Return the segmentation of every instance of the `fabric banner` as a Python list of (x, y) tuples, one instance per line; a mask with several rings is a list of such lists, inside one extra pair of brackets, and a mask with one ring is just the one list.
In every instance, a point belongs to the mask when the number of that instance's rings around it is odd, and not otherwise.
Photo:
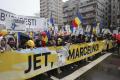
[[(45, 72), (58, 67), (57, 64), (57, 62), (58, 58), (57, 53), (56, 53), (53, 51), (51, 51), (45, 48), (40, 49), (38, 48), (39, 49), (34, 50), (36, 49), (32, 50), (27, 50), (17, 51), (9, 52), (1, 53), (0, 56), (0, 80), (24, 80), (32, 77)], [(46, 50), (48, 51), (43, 51)], [(10, 77), (7, 77), (8, 76)]]
[(8, 31), (16, 32), (20, 32), (33, 31), (41, 31), (48, 30), (47, 23), (47, 19), (43, 18), (36, 17), (32, 16), (25, 16), (17, 15), (13, 13), (0, 9), (0, 24), (5, 26)]
[(88, 43), (83, 44), (85, 45), (79, 44), (75, 45), (71, 45), (69, 51), (69, 55), (66, 60), (66, 64), (69, 64), (82, 60), (92, 56), (100, 52), (104, 49), (104, 45), (102, 44), (105, 42), (99, 41), (98, 42)]
[[(37, 48), (30, 50), (32, 49), (27, 49), (18, 51), (6, 52), (0, 53), (0, 80), (24, 80), (35, 76), (56, 68), (70, 64), (75, 62), (78, 61), (85, 59), (94, 55), (102, 51), (103, 50), (105, 50), (106, 43), (105, 39), (104, 41), (99, 41), (91, 43), (73, 44), (72, 45), (68, 44), (65, 46), (54, 47)], [(110, 48), (112, 48), (112, 41), (109, 41)]]

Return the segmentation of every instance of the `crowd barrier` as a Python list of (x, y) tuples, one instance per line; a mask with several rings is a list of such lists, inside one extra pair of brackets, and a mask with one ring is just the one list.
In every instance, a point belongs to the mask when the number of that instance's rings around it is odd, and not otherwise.
[(32, 49), (26, 49), (18, 51), (6, 52), (0, 54), (0, 80), (24, 80), (35, 76), (39, 74), (41, 74), (47, 71), (60, 67), (76, 62), (87, 58), (99, 53), (107, 49), (107, 46), (105, 45), (109, 45), (109, 49), (111, 49), (113, 46), (113, 42), (111, 41), (102, 40), (104, 41), (100, 41), (88, 43), (76, 44), (72, 44), (69, 46), (61, 46), (57, 47), (53, 46), (51, 47), (37, 48), (30, 50)]

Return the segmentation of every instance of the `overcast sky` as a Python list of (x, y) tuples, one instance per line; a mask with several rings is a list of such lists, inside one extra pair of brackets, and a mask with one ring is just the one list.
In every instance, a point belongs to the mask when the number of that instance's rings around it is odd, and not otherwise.
[[(20, 15), (32, 16), (36, 13), (39, 13), (40, 7), (39, 9), (40, 4), (39, 6), (39, 0), (0, 0), (0, 9), (3, 9), (14, 13)], [(68, 0), (63, 0), (64, 2)]]

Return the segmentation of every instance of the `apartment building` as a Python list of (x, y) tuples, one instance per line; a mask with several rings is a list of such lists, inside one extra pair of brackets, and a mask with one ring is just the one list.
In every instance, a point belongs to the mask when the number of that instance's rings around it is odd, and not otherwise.
[(106, 16), (105, 12), (106, 14), (106, 9), (105, 11), (106, 5), (105, 4), (107, 0), (70, 0), (66, 2), (65, 1), (63, 8), (64, 18), (63, 16), (64, 24), (71, 23), (72, 19), (76, 16), (75, 14), (78, 10), (80, 12), (83, 18), (85, 23), (83, 24), (86, 25), (90, 24), (91, 25), (95, 22), (101, 22), (102, 21), (105, 26), (107, 22), (105, 20)]
[(62, 9), (63, 4), (62, 0), (40, 0), (40, 17), (42, 17), (50, 19), (51, 15), (53, 17), (54, 21), (55, 24), (59, 25), (63, 25), (63, 7)]

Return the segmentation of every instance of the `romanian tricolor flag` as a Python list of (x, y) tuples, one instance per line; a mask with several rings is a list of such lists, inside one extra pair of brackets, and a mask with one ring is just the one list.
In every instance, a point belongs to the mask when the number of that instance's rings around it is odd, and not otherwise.
[(82, 24), (83, 20), (82, 15), (81, 17), (80, 13), (75, 14), (78, 15), (73, 19), (72, 24), (73, 26), (77, 28), (79, 26)]
[(79, 25), (81, 24), (81, 22), (79, 18), (77, 16), (75, 19), (76, 24)]
[(76, 27), (77, 29), (78, 25), (75, 20), (75, 18), (72, 22), (73, 27)]
[(48, 41), (48, 37), (46, 36), (42, 36), (42, 46), (45, 47), (47, 45)]
[(43, 40), (46, 44), (48, 41), (48, 39), (47, 34), (46, 36), (42, 36), (42, 42)]

